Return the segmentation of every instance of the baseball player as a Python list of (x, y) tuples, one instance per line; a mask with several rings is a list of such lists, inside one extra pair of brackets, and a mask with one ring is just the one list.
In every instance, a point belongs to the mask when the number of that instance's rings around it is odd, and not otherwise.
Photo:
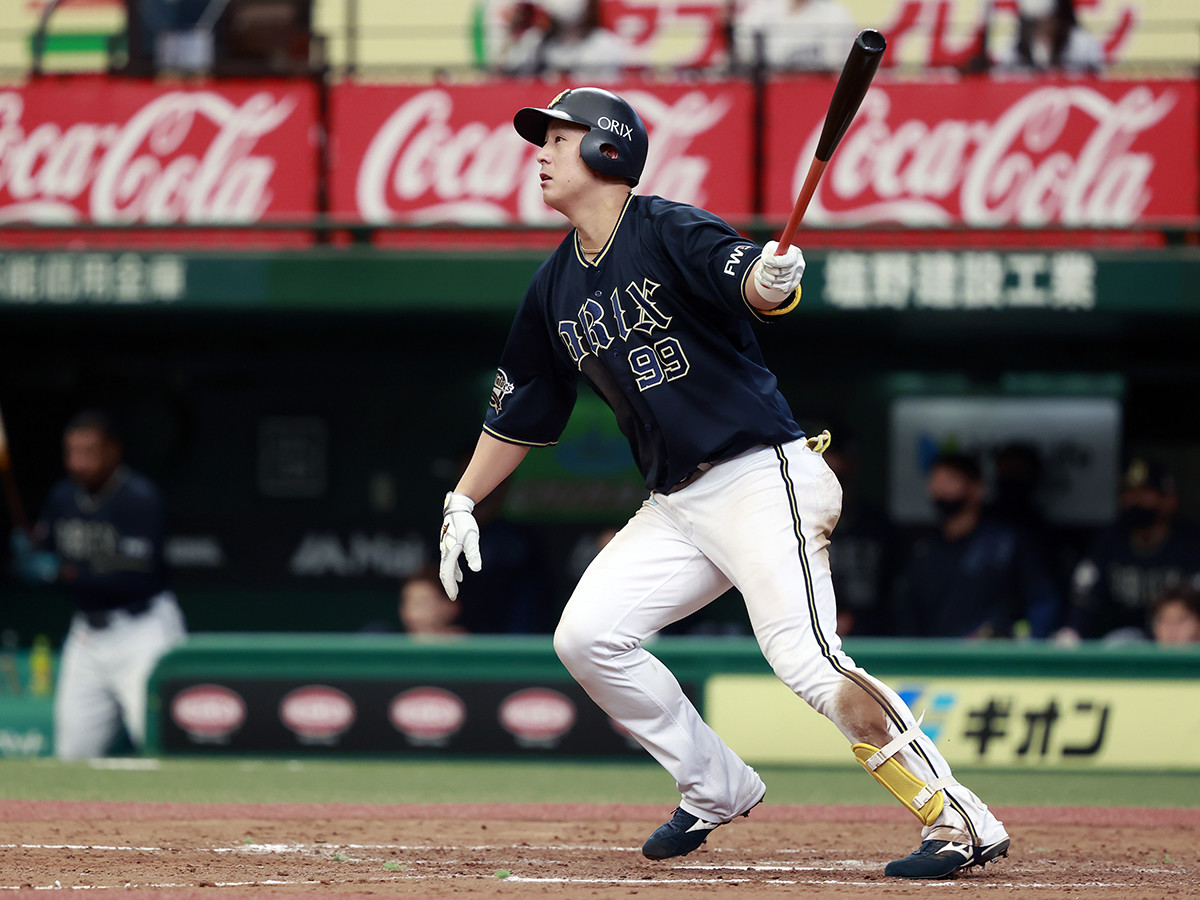
[(20, 553), (56, 558), (58, 563), (44, 577), (64, 588), (77, 607), (64, 644), (55, 698), (55, 749), (60, 760), (75, 760), (102, 756), (110, 747), (122, 722), (134, 744), (140, 747), (145, 741), (146, 683), (157, 659), (185, 637), (183, 616), (173, 594), (165, 588), (163, 502), (157, 489), (143, 476), (122, 465), (122, 446), (113, 419), (105, 412), (90, 409), (70, 419), (64, 431), (64, 463), (68, 476), (51, 490), (27, 550), (13, 542)]
[(570, 414), (580, 379), (586, 382), (611, 406), (644, 478), (650, 496), (586, 570), (562, 614), (553, 642), (562, 663), (604, 711), (629, 731), (673, 776), (683, 797), (671, 818), (644, 842), (643, 855), (659, 861), (697, 850), (714, 828), (748, 812), (764, 798), (765, 784), (705, 723), (669, 671), (642, 646), (649, 637), (736, 586), (743, 595), (758, 643), (780, 679), (840, 728), (863, 767), (923, 822), (922, 841), (915, 853), (887, 865), (885, 874), (913, 878), (940, 878), (1008, 853), (1009, 837), (985, 804), (954, 779), (944, 759), (897, 694), (859, 668), (841, 649), (826, 545), (840, 512), (841, 487), (821, 456), (830, 436), (807, 437), (800, 431), (761, 354), (750, 326), (789, 312), (799, 301), (804, 259), (796, 247), (777, 257), (773, 241), (760, 250), (711, 213), (658, 197), (632, 195), (647, 157), (646, 127), (628, 103), (603, 89), (579, 88), (560, 93), (545, 109), (523, 108), (513, 118), (517, 132), (535, 145), (544, 202), (567, 216), (574, 228), (538, 270), (514, 318), (474, 456), (443, 508), (441, 577), (449, 595), (456, 598), (462, 576), (459, 559), (479, 571), (478, 530), (471, 510), (516, 468), (530, 448), (555, 444)]

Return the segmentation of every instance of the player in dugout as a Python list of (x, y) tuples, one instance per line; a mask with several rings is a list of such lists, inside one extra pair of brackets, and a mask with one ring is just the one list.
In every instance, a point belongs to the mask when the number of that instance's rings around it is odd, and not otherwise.
[(734, 585), (743, 595), (757, 641), (780, 680), (840, 728), (860, 764), (922, 822), (921, 842), (914, 852), (885, 866), (886, 876), (938, 879), (1007, 854), (1010, 840), (1002, 824), (979, 798), (955, 779), (945, 760), (898, 695), (855, 664), (841, 649), (827, 546), (840, 512), (841, 488), (821, 455), (830, 437), (803, 434), (766, 365), (750, 325), (783, 316), (798, 304), (805, 260), (797, 247), (777, 256), (775, 241), (760, 249), (715, 215), (689, 205), (632, 193), (647, 161), (648, 137), (643, 122), (628, 102), (605, 90), (585, 87), (564, 91), (544, 109), (521, 108), (513, 120), (518, 133), (535, 146), (544, 203), (565, 215), (574, 227), (534, 276), (511, 326), (476, 449), (461, 479), (444, 500), (441, 576), (450, 597), (458, 596), (462, 556), (475, 572), (481, 563), (473, 508), (514, 471), (532, 447), (554, 445), (568, 421), (581, 377), (611, 406), (651, 493), (584, 573), (560, 618), (553, 644), (564, 665), (601, 708), (628, 731), (674, 778), (683, 797), (671, 818), (644, 842), (643, 855), (658, 861), (695, 851), (717, 827), (749, 812), (767, 793), (762, 779), (705, 723), (672, 674), (642, 645), (664, 627), (700, 609)]
[(158, 659), (186, 637), (183, 615), (173, 592), (167, 588), (164, 557), (165, 521), (162, 497), (152, 482), (123, 463), (123, 446), (116, 420), (104, 410), (88, 409), (74, 415), (63, 430), (64, 478), (51, 490), (30, 538), (19, 532), (13, 535), (14, 569), (25, 581), (57, 584), (77, 607), (65, 639), (55, 695), (55, 754), (68, 761), (104, 756), (117, 739), (122, 726), (137, 749), (144, 745), (146, 728), (147, 681)]

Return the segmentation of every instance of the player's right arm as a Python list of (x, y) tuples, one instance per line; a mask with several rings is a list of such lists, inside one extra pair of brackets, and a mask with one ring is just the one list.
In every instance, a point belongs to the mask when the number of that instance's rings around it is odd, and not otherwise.
[(483, 431), (466, 470), (453, 491), (468, 497), (477, 504), (487, 496), (517, 468), (529, 451), (531, 447), (502, 441)]

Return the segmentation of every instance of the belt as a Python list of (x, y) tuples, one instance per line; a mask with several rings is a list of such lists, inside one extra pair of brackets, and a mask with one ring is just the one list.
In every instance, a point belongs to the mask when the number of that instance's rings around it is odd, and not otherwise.
[(714, 464), (710, 463), (701, 463), (697, 468), (682, 478), (663, 492), (661, 493), (671, 494), (684, 488), (696, 481), (699, 477), (712, 468)]
[(100, 610), (82, 610), (81, 612), (90, 627), (94, 629), (106, 629), (115, 622), (116, 614), (121, 613), (131, 616), (138, 616), (148, 611), (151, 605), (151, 597), (146, 597), (112, 609)]
[[(713, 467), (735, 457), (729, 457), (718, 461), (700, 463), (696, 469), (686, 475), (674, 484), (660, 493), (669, 494), (679, 491), (693, 483)], [(808, 449), (820, 454), (824, 453), (831, 443), (831, 436), (829, 431), (825, 430), (818, 435), (805, 438), (805, 445)]]

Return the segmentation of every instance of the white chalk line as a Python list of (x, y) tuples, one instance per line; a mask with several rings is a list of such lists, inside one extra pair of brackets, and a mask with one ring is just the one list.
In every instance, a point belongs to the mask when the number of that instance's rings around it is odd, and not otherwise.
[[(216, 854), (274, 855), (296, 854), (328, 858), (343, 851), (438, 852), (495, 851), (635, 851), (641, 848), (587, 844), (488, 844), (484, 845), (319, 843), (257, 843), (220, 847), (173, 848), (177, 852), (210, 852)], [(553, 877), (510, 875), (502, 879), (494, 875), (462, 873), (430, 874), (395, 870), (382, 881), (413, 880), (492, 879), (532, 884), (635, 886), (640, 885), (735, 884), (748, 883), (776, 886), (877, 886), (888, 882), (815, 877), (757, 879), (732, 876), (707, 877), (607, 878), (557, 876)], [(672, 872), (726, 872), (831, 873), (852, 869), (875, 869), (880, 863), (854, 859), (832, 861), (825, 865), (789, 865), (766, 862), (738, 864), (679, 863), (669, 866)], [(151, 846), (20, 843), (0, 845), (0, 849), (63, 850), (109, 852), (167, 852), (170, 848)], [(1031, 889), (1128, 888), (1132, 883), (1095, 881), (1063, 883), (973, 881), (971, 886)], [(78, 890), (123, 888), (196, 888), (199, 884), (168, 883), (105, 885), (62, 885), (58, 883), (32, 887), (36, 890)], [(320, 884), (319, 880), (266, 879), (258, 881), (204, 882), (215, 887), (245, 887)], [(1135, 868), (1135, 874), (1174, 874), (1177, 869)], [(337, 861), (349, 863), (378, 863), (396, 860), (345, 857)], [(441, 863), (445, 860), (405, 859), (404, 866)], [(533, 865), (562, 862), (558, 860), (521, 859), (520, 864)], [(934, 881), (925, 883), (945, 887), (963, 883), (959, 881)], [(0, 890), (20, 890), (25, 885), (0, 885)], [(735, 848), (712, 848), (708, 851), (740, 852)], [(793, 853), (797, 851), (782, 850), (778, 853)]]
[[(406, 844), (366, 844), (348, 843), (344, 844), (323, 842), (318, 844), (290, 843), (254, 843), (223, 847), (170, 847), (148, 846), (16, 843), (0, 843), (0, 849), (69, 850), (86, 851), (191, 852), (265, 854), (310, 853), (323, 851), (356, 850), (423, 852), (508, 851), (521, 850), (560, 851), (603, 851), (626, 852), (640, 851), (641, 847), (608, 845), (560, 844), (537, 845), (525, 843), (513, 844), (460, 845)], [(721, 848), (727, 852), (737, 852), (730, 848)]]
[[(144, 884), (129, 882), (123, 884), (105, 885), (63, 885), (56, 881), (55, 884), (27, 886), (0, 885), (0, 890), (33, 890), (37, 891), (52, 890), (101, 890), (158, 889), (177, 888), (196, 889), (199, 884), (183, 883), (148, 883)], [(266, 879), (257, 881), (219, 882), (206, 883), (206, 886), (219, 887), (251, 887), (268, 886), (311, 885), (322, 884), (320, 880), (294, 880)]]
[[(646, 879), (558, 878), (525, 877), (512, 875), (503, 880), (510, 882), (548, 884), (584, 884), (630, 886), (635, 885), (714, 884), (731, 884), (752, 883), (756, 885), (783, 886), (803, 886), (826, 885), (878, 887), (903, 883), (899, 880), (856, 881), (837, 879), (787, 879), (709, 878), (674, 879), (668, 878)], [(1061, 883), (991, 882), (973, 880), (969, 882), (972, 888), (1039, 889), (1074, 889), (1090, 887), (1130, 888), (1131, 884), (1127, 882), (1083, 882)], [(953, 880), (930, 880), (921, 882), (921, 886), (949, 888), (962, 886), (965, 882)]]

